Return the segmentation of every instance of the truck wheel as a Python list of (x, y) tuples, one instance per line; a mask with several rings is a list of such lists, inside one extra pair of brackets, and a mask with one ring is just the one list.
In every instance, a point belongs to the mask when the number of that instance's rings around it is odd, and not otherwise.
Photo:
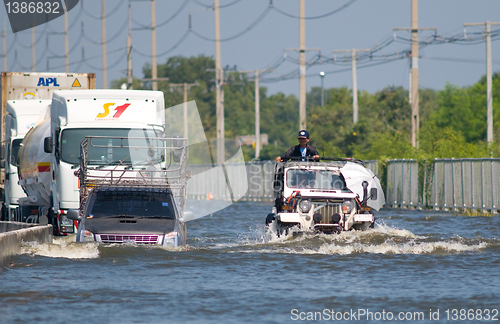
[(4, 203), (2, 203), (0, 218), (1, 221), (5, 221), (9, 220), (7, 218), (7, 209)]

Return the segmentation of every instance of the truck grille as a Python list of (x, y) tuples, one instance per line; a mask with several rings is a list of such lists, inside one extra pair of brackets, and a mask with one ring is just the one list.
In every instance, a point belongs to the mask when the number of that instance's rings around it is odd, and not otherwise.
[(100, 234), (100, 241), (104, 243), (122, 243), (131, 242), (141, 244), (155, 244), (159, 243), (160, 235), (154, 235), (132, 234), (123, 235), (121, 234)]
[(332, 215), (335, 213), (341, 213), (341, 208), (340, 204), (329, 204), (324, 206), (320, 209), (316, 211), (316, 213), (320, 213), (322, 216), (322, 220), (319, 224), (331, 224), (332, 222)]

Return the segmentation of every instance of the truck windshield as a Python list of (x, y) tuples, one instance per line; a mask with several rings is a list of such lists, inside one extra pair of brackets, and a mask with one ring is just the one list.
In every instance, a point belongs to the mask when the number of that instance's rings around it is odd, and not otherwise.
[[(144, 139), (140, 146), (151, 146), (157, 148), (161, 146), (161, 143), (157, 143), (146, 138), (152, 135), (152, 130), (132, 129), (104, 128), (90, 128), (86, 129), (66, 129), (62, 131), (61, 138), (61, 157), (62, 161), (72, 164), (80, 164), (80, 145), (86, 136), (107, 136), (116, 138), (99, 139), (95, 138), (91, 139), (94, 146), (88, 148), (88, 165), (116, 164), (120, 162), (125, 164), (138, 163), (142, 161), (150, 161), (157, 162), (161, 160), (163, 152), (159, 149), (151, 150), (143, 149), (131, 151), (128, 146), (134, 143), (129, 143), (128, 136), (137, 137), (142, 136)], [(135, 143), (139, 140), (130, 140)], [(118, 146), (126, 146), (124, 149)]]
[(346, 189), (345, 182), (339, 174), (329, 170), (309, 170), (291, 169), (286, 171), (286, 185), (291, 188), (314, 189)]
[(142, 195), (137, 192), (126, 192), (106, 193), (102, 192), (97, 194), (96, 199), (88, 215), (94, 218), (125, 217), (129, 216), (133, 217), (156, 218), (175, 219), (171, 196), (167, 194)]

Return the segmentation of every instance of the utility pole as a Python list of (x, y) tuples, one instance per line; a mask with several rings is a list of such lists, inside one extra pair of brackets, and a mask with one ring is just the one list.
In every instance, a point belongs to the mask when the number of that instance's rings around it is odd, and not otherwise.
[(305, 0), (299, 0), (299, 49), (285, 49), (285, 51), (299, 51), (299, 125), (300, 129), (306, 129), (306, 60), (305, 55), (306, 51), (313, 50), (321, 51), (317, 48), (305, 49)]
[(491, 46), (491, 25), (500, 25), (500, 22), (493, 22), (487, 21), (484, 23), (468, 23), (464, 24), (464, 27), (469, 26), (476, 26), (485, 25), (486, 31), (486, 67), (487, 99), (487, 142), (492, 144), (493, 140), (493, 107), (492, 84), (492, 69)]
[(412, 38), (412, 44), (411, 48), (412, 52), (412, 101), (411, 105), (412, 107), (412, 114), (411, 118), (412, 126), (412, 146), (418, 148), (417, 135), (419, 128), (419, 86), (418, 63), (418, 52), (419, 48), (418, 39), (418, 0), (412, 0), (411, 16)]
[(103, 59), (102, 57), (103, 79), (103, 86), (102, 84), (103, 89), (107, 89), (107, 74), (106, 45), (106, 39), (105, 18), (105, 0), (101, 0), (102, 2), (102, 51)]
[(351, 52), (352, 72), (352, 82), (353, 104), (353, 122), (355, 125), (358, 121), (358, 104), (357, 83), (357, 79), (356, 60), (357, 62), (356, 52), (369, 52), (372, 50), (370, 49), (356, 49), (352, 48), (351, 50), (334, 50), (333, 53), (347, 52)]
[[(321, 51), (321, 48), (291, 48), (289, 49), (284, 49), (285, 52), (290, 51), (298, 51), (300, 54), (299, 58), (300, 64), (299, 71), (300, 75), (299, 100), (299, 125), (301, 130), (306, 128), (306, 89), (305, 78), (306, 74), (305, 59), (305, 51)], [(304, 59), (303, 62), (300, 58), (303, 54)]]
[(260, 156), (261, 143), (260, 126), (260, 102), (259, 79), (259, 73), (262, 72), (269, 71), (269, 69), (265, 70), (256, 70), (238, 71), (241, 73), (255, 73), (255, 159), (258, 159)]
[(156, 52), (156, 33), (155, 12), (155, 0), (151, 0), (151, 26), (152, 32), (151, 30), (152, 40), (152, 90), (158, 90), (157, 81), (157, 73)]
[(412, 146), (418, 148), (417, 134), (419, 127), (419, 78), (418, 65), (419, 49), (418, 30), (436, 30), (436, 28), (418, 28), (418, 0), (412, 0), (411, 5), (411, 28), (395, 28), (392, 30), (411, 30), (412, 37), (411, 56), (411, 79), (412, 77), (411, 86), (411, 114), (412, 136)]
[(32, 40), (32, 72), (35, 72), (36, 70), (36, 63), (35, 46), (35, 27), (33, 22), (32, 33), (31, 32)]
[(4, 29), (2, 34), (3, 38), (3, 57), (4, 71), (7, 71), (7, 64), (6, 47), (6, 32)]
[(220, 30), (219, 7), (219, 0), (214, 0), (215, 31), (215, 44), (216, 64), (215, 68), (216, 76), (216, 115), (217, 123), (216, 127), (217, 137), (217, 164), (223, 164), (224, 162), (225, 151), (224, 142), (225, 137), (224, 130), (224, 116), (223, 93), (223, 88), (222, 90), (224, 74), (221, 65), (220, 40)]
[(68, 17), (67, 6), (65, 6), (64, 20), (65, 28), (65, 72), (68, 73), (69, 73), (69, 50), (68, 31)]
[(306, 84), (305, 47), (305, 0), (300, 0), (299, 3), (299, 60), (300, 66), (299, 70), (300, 74), (299, 85), (299, 121), (300, 129), (306, 129)]
[(184, 127), (184, 138), (188, 139), (188, 108), (187, 104), (188, 98), (188, 90), (190, 90), (190, 88), (195, 86), (199, 86), (199, 85), (198, 81), (194, 83), (171, 83), (168, 85), (172, 88), (179, 87), (183, 87), (184, 101), (183, 119)]
[(131, 5), (129, 2), (128, 6), (129, 20), (129, 34), (127, 37), (127, 89), (132, 90), (133, 88), (132, 66), (132, 38), (131, 9)]

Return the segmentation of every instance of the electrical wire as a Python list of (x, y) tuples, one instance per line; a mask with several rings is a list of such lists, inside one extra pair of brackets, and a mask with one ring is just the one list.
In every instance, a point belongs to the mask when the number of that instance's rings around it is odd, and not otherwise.
[[(106, 70), (112, 69), (113, 68), (118, 65), (118, 64), (123, 63), (123, 59), (127, 56), (127, 52), (126, 48), (121, 48), (106, 53), (107, 55), (112, 53), (124, 50), (124, 52), (112, 65), (108, 66)], [(91, 69), (99, 71), (103, 71), (104, 69), (101, 67), (97, 67), (89, 63), (89, 60), (94, 58), (98, 58), (102, 56), (100, 55), (89, 58), (88, 58), (84, 60), (85, 64), (91, 68)]]
[[(242, 0), (236, 0), (228, 4), (224, 5), (219, 5), (219, 9), (225, 8), (233, 5), (241, 1)], [(197, 0), (191, 0), (194, 2), (206, 8), (210, 8), (214, 9), (214, 6), (212, 5), (208, 5), (204, 4)]]
[[(73, 29), (73, 28), (80, 20), (82, 12), (81, 10), (78, 10), (76, 16), (73, 17), (73, 15), (70, 20), (74, 22), (68, 27), (68, 32)], [(59, 29), (58, 31), (57, 31), (51, 28), (50, 24), (49, 23), (45, 23), (44, 25), (49, 31), (54, 33), (59, 32)], [(68, 12), (68, 19), (70, 18)], [(60, 32), (60, 33), (64, 34), (64, 32)], [(83, 1), (82, 2), (83, 4)]]
[[(169, 53), (175, 49), (180, 45), (188, 38), (190, 31), (191, 30), (186, 30), (186, 31), (180, 39), (170, 48), (164, 52), (161, 53), (156, 55), (156, 57), (161, 57)], [(143, 53), (138, 50), (135, 48), (133, 48), (133, 51), (141, 56), (148, 58), (152, 58), (152, 55)]]
[[(118, 30), (116, 34), (111, 37), (106, 39), (106, 44), (110, 43), (113, 41), (120, 35), (125, 31), (127, 31), (126, 27), (128, 23), (128, 19), (126, 19), (122, 25)], [(105, 42), (97, 42), (88, 37), (84, 32), (83, 36), (86, 40), (95, 45), (103, 45), (104, 43)]]
[[(271, 6), (267, 6), (267, 7), (253, 23), (248, 27), (241, 32), (237, 34), (227, 38), (221, 39), (218, 41), (222, 42), (229, 41), (237, 38), (245, 34), (251, 30), (258, 25), (263, 18), (270, 12), (272, 8)], [(200, 34), (193, 30), (192, 29), (193, 34), (200, 38), (209, 41), (214, 42), (217, 40), (210, 38), (206, 37)]]
[[(81, 11), (82, 11), (88, 16), (93, 19), (102, 19), (103, 17), (102, 13), (100, 16), (95, 16), (87, 11), (87, 9), (86, 11), (83, 4), (85, 0), (81, 0)], [(109, 17), (118, 11), (118, 8), (123, 4), (127, 2), (120, 0), (118, 0), (118, 3), (109, 14), (104, 14), (104, 17), (105, 19)]]
[[(465, 63), (469, 63), (486, 64), (485, 60), (478, 59), (462, 58), (451, 58), (441, 57), (423, 56), (419, 56), (420, 59), (434, 60), (443, 61), (456, 62)], [(493, 65), (494, 64), (500, 64), (500, 60), (492, 60)]]
[[(340, 7), (328, 13), (317, 16), (309, 17), (304, 17), (304, 19), (309, 20), (324, 18), (337, 13), (345, 9), (358, 0), (351, 0), (347, 2), (347, 3)], [(289, 14), (277, 8), (273, 5), (273, 9), (282, 14), (288, 17), (298, 19), (302, 19), (300, 18), (302, 17)]]
[[(185, 0), (178, 9), (173, 15), (163, 22), (159, 24), (156, 24), (155, 28), (158, 28), (163, 26), (167, 24), (171, 21), (178, 16), (179, 13), (183, 10), (190, 0)], [(150, 29), (153, 27), (145, 25), (144, 25), (140, 23), (132, 18), (132, 22), (133, 22), (141, 27), (139, 28)]]

